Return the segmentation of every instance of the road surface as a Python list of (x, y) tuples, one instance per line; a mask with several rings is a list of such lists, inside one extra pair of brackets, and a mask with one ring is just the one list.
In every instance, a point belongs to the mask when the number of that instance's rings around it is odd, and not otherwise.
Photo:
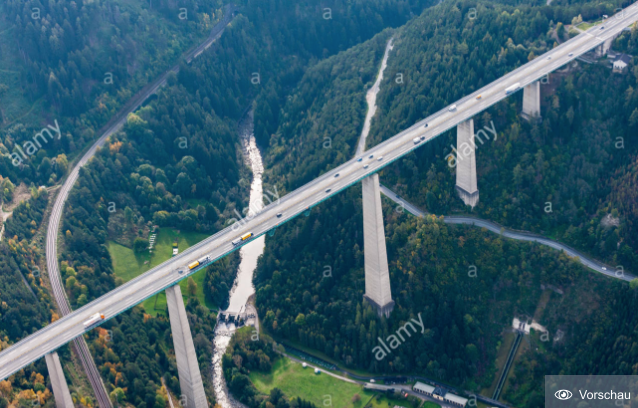
[[(52, 286), (55, 299), (62, 315), (65, 316), (72, 312), (65, 291), (58, 268), (57, 249), (57, 238), (63, 210), (65, 202), (79, 175), (80, 168), (88, 162), (111, 135), (119, 130), (124, 124), (129, 113), (134, 111), (151, 95), (164, 85), (170, 73), (179, 71), (179, 63), (146, 86), (125, 104), (122, 109), (97, 133), (101, 135), (77, 163), (65, 181), (57, 196), (51, 212), (48, 226), (46, 242), (46, 251), (47, 269)], [(112, 406), (101, 379), (84, 338), (79, 337), (73, 341), (73, 345), (87, 375), (98, 401), (99, 407), (108, 408)], [(189, 62), (207, 48), (222, 35), (224, 28), (231, 21), (234, 8), (227, 6), (224, 12), (224, 17), (212, 30), (208, 38), (201, 44), (184, 55), (184, 59)]]
[[(444, 216), (444, 222), (450, 224), (458, 224), (473, 225), (481, 228), (485, 228), (504, 237), (516, 240), (536, 242), (560, 251), (564, 251), (569, 256), (573, 258), (577, 258), (579, 262), (591, 269), (602, 274), (627, 281), (630, 281), (636, 277), (625, 270), (621, 273), (616, 271), (613, 267), (593, 259), (578, 251), (564, 244), (536, 234), (528, 232), (511, 230), (493, 222), (470, 216)], [(426, 213), (409, 203), (385, 186), (381, 185), (381, 192), (389, 198), (399, 204), (409, 212), (414, 215), (422, 218)]]
[[(632, 5), (622, 11), (622, 17), (608, 19), (604, 30), (594, 27), (456, 102), (457, 109), (453, 111), (442, 110), (421, 121), (390, 139), (368, 150), (361, 162), (355, 158), (330, 171), (266, 207), (257, 215), (243, 220), (217, 233), (169, 260), (33, 334), (0, 353), (0, 380), (82, 334), (86, 331), (83, 324), (93, 314), (101, 312), (109, 319), (186, 278), (192, 272), (185, 265), (207, 255), (212, 262), (239, 248), (230, 242), (251, 231), (252, 237), (244, 243), (271, 230), (284, 222), (288, 221), (339, 192), (355, 184), (460, 123), (469, 119), (506, 97), (505, 89), (517, 83), (522, 87), (535, 81), (614, 36), (638, 19), (638, 5)], [(412, 141), (419, 137), (418, 144)], [(475, 99), (479, 95), (483, 95), (480, 100)]]

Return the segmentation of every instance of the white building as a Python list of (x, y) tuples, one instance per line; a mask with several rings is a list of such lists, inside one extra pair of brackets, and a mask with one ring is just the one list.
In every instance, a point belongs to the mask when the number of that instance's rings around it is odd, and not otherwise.
[(612, 65), (613, 65), (613, 72), (620, 73), (624, 72), (624, 71), (628, 66), (631, 60), (629, 56), (625, 54), (620, 54), (614, 61)]

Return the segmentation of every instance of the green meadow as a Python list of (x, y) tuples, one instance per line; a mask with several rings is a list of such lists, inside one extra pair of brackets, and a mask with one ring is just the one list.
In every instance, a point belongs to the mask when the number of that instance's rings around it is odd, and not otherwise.
[[(137, 254), (132, 249), (119, 244), (113, 241), (108, 241), (108, 249), (111, 256), (115, 275), (126, 282), (138, 276), (172, 257), (173, 242), (177, 241), (180, 253), (209, 236), (208, 235), (195, 232), (183, 232), (170, 228), (161, 228), (156, 231), (157, 237), (152, 252), (146, 251)], [(167, 313), (166, 298), (163, 292), (145, 300), (142, 304), (147, 313), (154, 316)], [(190, 276), (197, 284), (197, 290), (196, 295), (201, 304), (205, 305), (210, 309), (215, 309), (214, 305), (206, 300), (203, 290), (203, 286), (205, 274), (205, 268)], [(186, 278), (179, 283), (185, 300), (188, 296)]]

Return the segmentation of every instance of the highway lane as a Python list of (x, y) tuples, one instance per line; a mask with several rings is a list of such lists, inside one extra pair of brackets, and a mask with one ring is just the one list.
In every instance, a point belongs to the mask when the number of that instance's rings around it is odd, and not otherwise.
[[(111, 135), (119, 130), (126, 121), (128, 114), (136, 110), (151, 95), (164, 85), (170, 73), (179, 71), (179, 64), (177, 64), (142, 89), (122, 107), (114, 117), (98, 132), (100, 136), (76, 164), (59, 191), (52, 209), (47, 231), (46, 250), (47, 269), (52, 286), (54, 296), (63, 317), (72, 312), (68, 301), (58, 268), (57, 251), (57, 238), (64, 205), (70, 192), (78, 178), (80, 169), (88, 162)], [(79, 337), (74, 340), (73, 345), (95, 393), (99, 406), (103, 408), (110, 408), (112, 405), (86, 343), (83, 338)], [(185, 54), (183, 58), (188, 62), (199, 55), (221, 36), (227, 24), (231, 21), (234, 10), (234, 6), (226, 5), (224, 12), (224, 18), (213, 27), (209, 36), (204, 42)]]
[[(444, 109), (423, 120), (388, 140), (368, 150), (361, 162), (353, 159), (330, 171), (282, 198), (280, 202), (268, 205), (258, 214), (219, 232), (184, 252), (109, 293), (44, 328), (0, 353), (0, 378), (5, 378), (22, 367), (80, 335), (85, 331), (82, 323), (95, 313), (102, 312), (109, 319), (185, 278), (189, 273), (183, 269), (189, 262), (207, 255), (213, 261), (237, 249), (230, 242), (248, 231), (256, 237), (295, 217), (333, 195), (367, 177), (449, 129), (481, 112), (506, 97), (505, 89), (518, 82), (522, 87), (542, 77), (601, 43), (638, 19), (638, 6), (633, 5), (625, 9), (623, 18), (608, 20), (603, 31), (595, 27), (576, 37), (456, 102), (457, 110), (453, 112)], [(418, 144), (412, 142), (415, 137), (424, 138)], [(279, 211), (283, 214), (280, 219), (276, 215)], [(475, 99), (481, 93), (482, 99)]]
[[(534, 233), (522, 231), (511, 230), (491, 221), (469, 216), (444, 216), (443, 221), (448, 224), (455, 224), (472, 225), (481, 228), (485, 228), (494, 233), (501, 235), (506, 238), (522, 241), (536, 242), (560, 251), (564, 251), (569, 256), (573, 258), (578, 258), (579, 262), (596, 272), (603, 274), (610, 277), (620, 279), (626, 281), (630, 281), (636, 277), (627, 271), (618, 272), (612, 267), (589, 257), (581, 252), (566, 245)], [(422, 211), (399, 196), (394, 192), (385, 186), (381, 185), (381, 192), (389, 198), (400, 205), (414, 215), (418, 217), (423, 217), (427, 214)]]

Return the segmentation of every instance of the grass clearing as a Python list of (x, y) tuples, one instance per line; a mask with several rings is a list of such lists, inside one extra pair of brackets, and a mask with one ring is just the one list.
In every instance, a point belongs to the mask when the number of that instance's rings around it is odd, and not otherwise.
[[(271, 372), (267, 374), (256, 372), (250, 372), (250, 380), (261, 393), (268, 394), (274, 388), (280, 388), (289, 398), (298, 397), (312, 402), (318, 406), (324, 406), (329, 397), (333, 407), (340, 408), (362, 408), (369, 398), (364, 395), (363, 386), (359, 384), (347, 382), (333, 377), (325, 373), (315, 374), (313, 369), (309, 367), (304, 369), (301, 364), (284, 357), (276, 361)], [(361, 400), (356, 403), (351, 402), (354, 394), (359, 394)]]
[[(177, 241), (179, 252), (183, 252), (191, 246), (208, 237), (208, 235), (195, 232), (183, 232), (170, 228), (162, 228), (157, 231), (155, 244), (152, 252), (135, 253), (132, 249), (111, 241), (107, 242), (109, 252), (111, 256), (115, 275), (125, 282), (129, 281), (167, 260), (172, 257), (172, 250), (173, 242)], [(163, 292), (145, 300), (142, 304), (147, 313), (154, 316), (167, 313), (165, 294)], [(203, 284), (205, 276), (205, 268), (190, 276), (197, 284), (197, 290), (196, 295), (201, 304), (205, 305), (210, 309), (215, 309), (215, 305), (206, 300), (203, 290)], [(183, 279), (179, 284), (185, 299), (187, 294), (187, 279)]]
[[(364, 392), (365, 397), (361, 397), (364, 402), (369, 400), (367, 407), (374, 408), (392, 408), (396, 406), (407, 408), (418, 408), (418, 404), (414, 404), (410, 400), (403, 398), (389, 397), (386, 395), (379, 393), (373, 393), (369, 391)], [(424, 404), (432, 404), (430, 405), (425, 405), (425, 408), (441, 408), (440, 405), (431, 402), (425, 401)], [(419, 399), (418, 402), (422, 402)]]

